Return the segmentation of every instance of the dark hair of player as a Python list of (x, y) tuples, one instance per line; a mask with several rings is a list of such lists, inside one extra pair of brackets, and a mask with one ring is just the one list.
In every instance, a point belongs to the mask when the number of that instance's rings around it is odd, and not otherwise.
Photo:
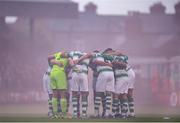
[(105, 53), (109, 51), (113, 51), (113, 49), (112, 48), (109, 48), (105, 49), (103, 53)]
[(99, 53), (99, 51), (97, 50), (92, 51), (95, 53)]

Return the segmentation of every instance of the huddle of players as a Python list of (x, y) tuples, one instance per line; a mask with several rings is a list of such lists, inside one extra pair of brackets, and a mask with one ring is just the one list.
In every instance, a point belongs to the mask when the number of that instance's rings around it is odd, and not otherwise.
[[(71, 98), (73, 111), (73, 118), (77, 118), (81, 116), (83, 118), (87, 118), (88, 100), (89, 91), (88, 82), (88, 66), (93, 70), (93, 79), (94, 101), (94, 105), (95, 117), (116, 118), (121, 118), (134, 117), (134, 111), (133, 88), (135, 75), (132, 69), (128, 64), (128, 57), (120, 52), (112, 50), (113, 49), (109, 48), (102, 53), (98, 51), (94, 51), (93, 53), (83, 53), (79, 51), (72, 51), (68, 53), (60, 52), (57, 53), (48, 57), (48, 60), (50, 67), (44, 76), (44, 81), (48, 84), (44, 84), (47, 91), (49, 95), (49, 115), (53, 118), (58, 118), (60, 115), (63, 119), (67, 117), (69, 98), (68, 87), (72, 94)], [(102, 102), (103, 111), (100, 114), (100, 108)], [(81, 102), (81, 114), (80, 111), (80, 100)], [(127, 114), (129, 109), (129, 115)], [(47, 86), (50, 85), (50, 87)]]

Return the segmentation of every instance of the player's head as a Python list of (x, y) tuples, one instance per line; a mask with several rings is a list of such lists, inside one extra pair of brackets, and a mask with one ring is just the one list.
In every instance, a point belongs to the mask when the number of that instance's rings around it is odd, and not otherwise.
[(100, 51), (96, 50), (95, 50), (91, 53), (94, 55), (100, 53)]
[(93, 53), (99, 53), (101, 51), (95, 50), (94, 49)]
[(108, 48), (104, 50), (103, 53), (104, 54), (106, 54), (114, 52), (115, 51), (111, 48)]

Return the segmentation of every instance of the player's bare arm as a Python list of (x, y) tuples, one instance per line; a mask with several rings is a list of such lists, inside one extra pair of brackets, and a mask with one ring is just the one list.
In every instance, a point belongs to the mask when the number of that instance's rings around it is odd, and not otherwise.
[(93, 63), (97, 65), (103, 66), (107, 66), (112, 67), (114, 66), (110, 63), (105, 62), (101, 61), (95, 60)]
[(72, 67), (75, 65), (72, 59), (73, 58), (68, 58), (68, 64), (71, 68)]
[(55, 59), (55, 56), (53, 55), (49, 55), (48, 57), (48, 61), (49, 65), (51, 60)]
[(127, 64), (123, 62), (115, 61), (112, 62), (113, 65), (117, 65), (125, 67), (127, 67)]
[(115, 55), (120, 56), (125, 55), (121, 52), (119, 51), (116, 51), (108, 53), (110, 55)]
[(80, 62), (84, 60), (85, 59), (92, 57), (92, 54), (91, 53), (87, 53), (87, 54), (80, 57), (78, 61)]
[(69, 57), (67, 52), (61, 52), (61, 57), (66, 58), (68, 58)]

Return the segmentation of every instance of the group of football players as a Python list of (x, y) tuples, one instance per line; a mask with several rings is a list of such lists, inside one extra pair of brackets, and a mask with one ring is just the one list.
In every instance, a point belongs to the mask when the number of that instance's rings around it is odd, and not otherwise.
[[(94, 117), (98, 118), (102, 117), (107, 118), (131, 118), (135, 117), (134, 108), (134, 104), (133, 91), (135, 79), (135, 74), (132, 68), (128, 63), (128, 59), (127, 55), (109, 48), (108, 48), (102, 52), (96, 50), (91, 53), (85, 53), (80, 51), (60, 52), (48, 56), (48, 60), (49, 66), (43, 77), (44, 88), (48, 94), (49, 98), (48, 100), (49, 104), (49, 110), (48, 115), (52, 118), (68, 118), (69, 116), (68, 110), (70, 103), (72, 106), (72, 118), (87, 118), (90, 116), (87, 114), (88, 106), (89, 86), (89, 82), (88, 75), (90, 74), (89, 70), (91, 69), (93, 72), (93, 79), (94, 113)], [(101, 108), (102, 105), (102, 111)]]

